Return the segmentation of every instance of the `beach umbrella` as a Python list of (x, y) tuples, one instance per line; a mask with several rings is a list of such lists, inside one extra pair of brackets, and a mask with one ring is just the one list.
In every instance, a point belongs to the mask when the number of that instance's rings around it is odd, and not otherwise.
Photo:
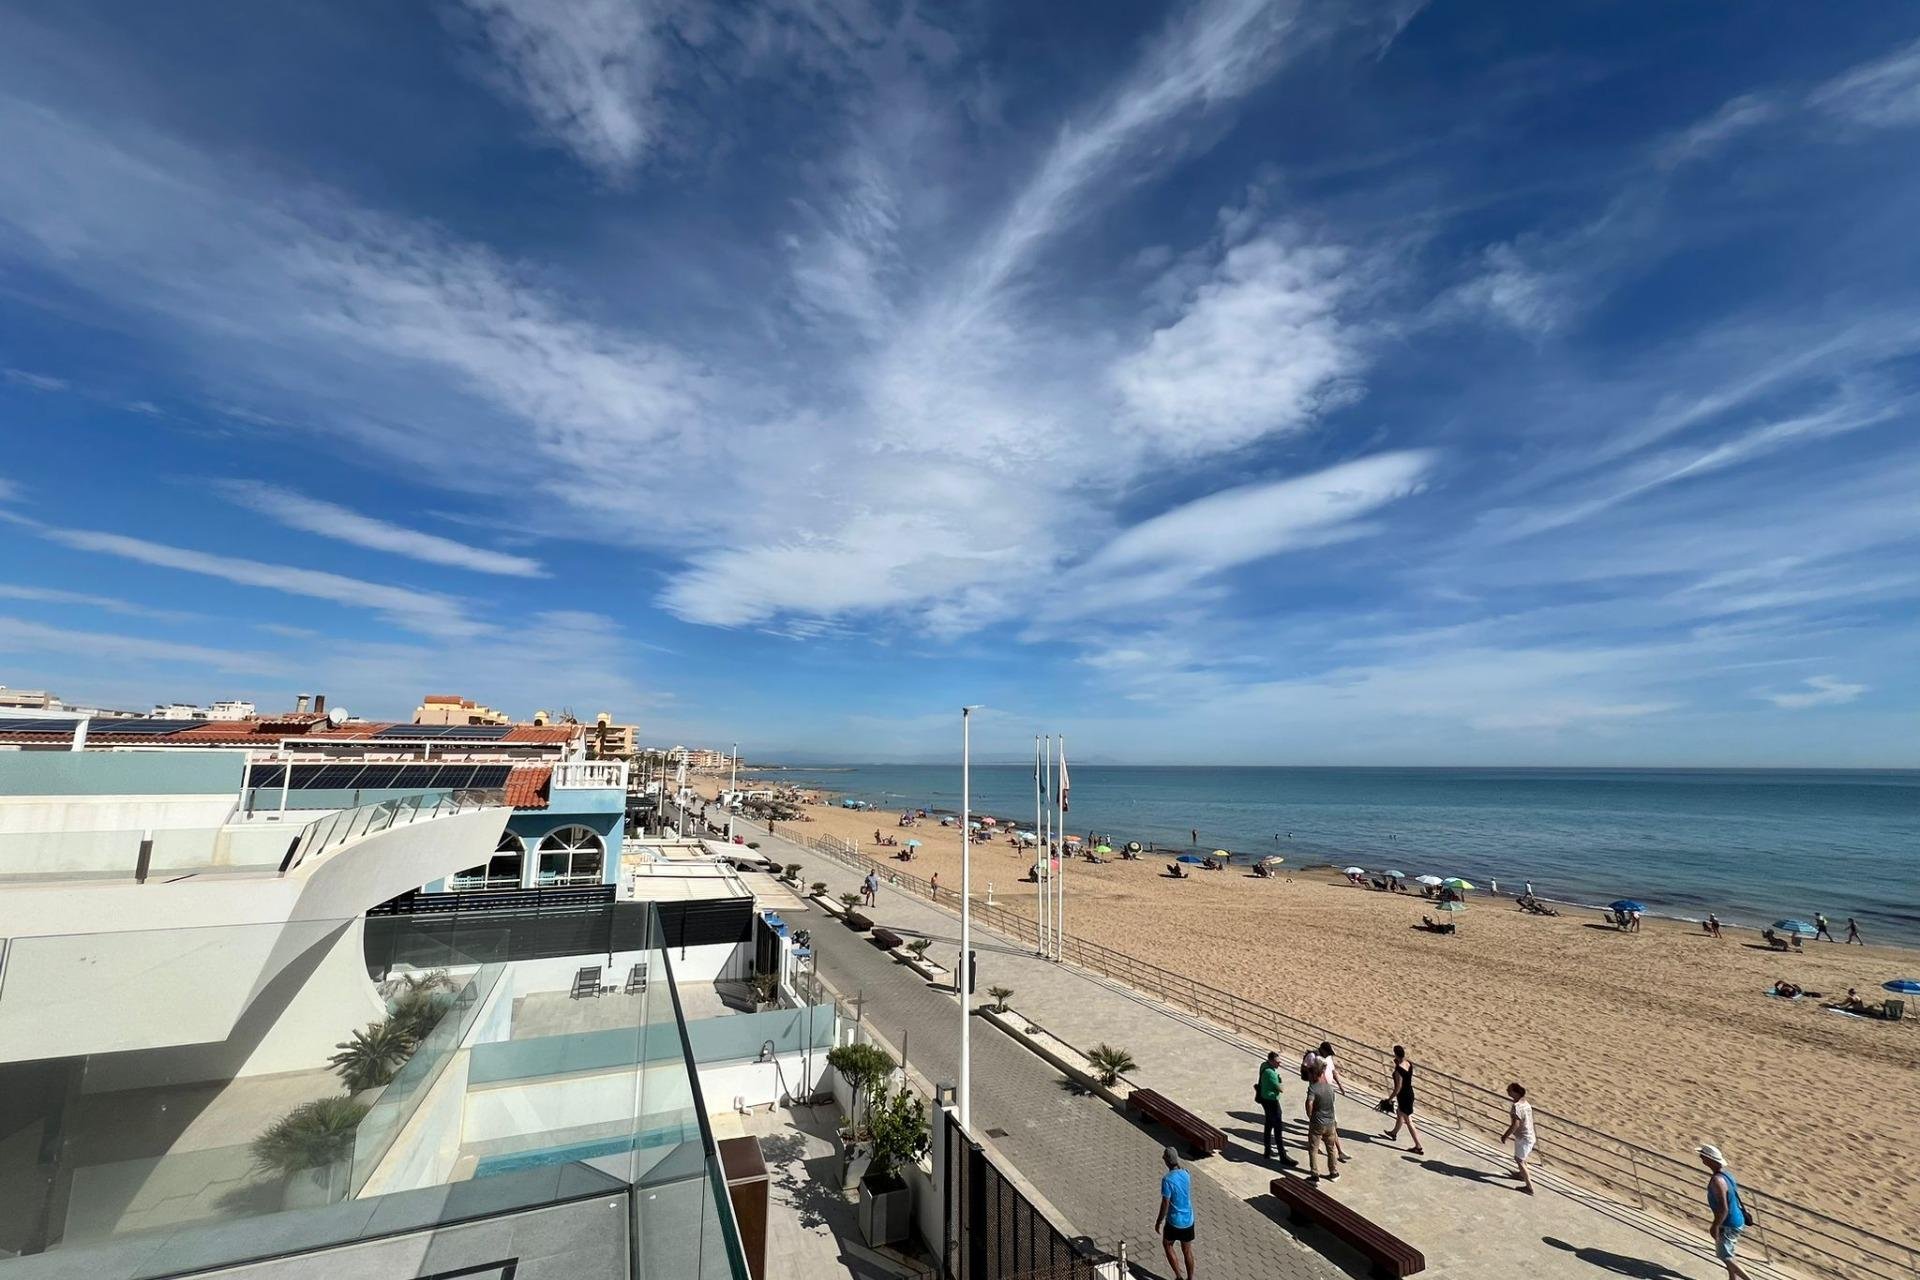
[(1438, 904), (1438, 909), (1442, 911), (1455, 912), (1466, 910), (1466, 904), (1459, 900), (1449, 900)]
[(1920, 980), (1905, 978), (1888, 981), (1883, 984), (1883, 989), (1900, 994), (1913, 995), (1920, 995)]
[(1814, 925), (1804, 921), (1792, 919), (1784, 919), (1774, 922), (1772, 927), (1777, 931), (1809, 938), (1817, 936), (1818, 930)]
[(989, 816), (981, 819), (980, 823), (985, 826), (992, 826), (997, 825), (998, 820)]
[(1227, 851), (1223, 849), (1217, 849), (1212, 852), (1212, 856), (1219, 859), (1230, 859), (1232, 855)]
[(1471, 882), (1459, 877), (1453, 877), (1440, 882), (1446, 887), (1457, 890), (1467, 890), (1475, 887)]
[(1356, 866), (1350, 866), (1345, 868), (1343, 874), (1350, 875), (1362, 875), (1367, 874), (1363, 868)]
[(1065, 842), (1070, 844), (1081, 843), (1084, 838), (1077, 834), (1070, 834), (1065, 837)]
[(1621, 899), (1608, 904), (1609, 910), (1620, 912), (1646, 912), (1644, 904), (1635, 900)]
[(1416, 882), (1429, 887), (1436, 887), (1440, 886), (1444, 883), (1439, 877), (1429, 874), (1416, 877)]
[(1094, 852), (1102, 854), (1112, 853), (1112, 849), (1110, 845), (1104, 843), (1099, 845), (1095, 846)]
[(1406, 879), (1406, 872), (1396, 869), (1391, 869), (1383, 872), (1384, 875), (1396, 879)]
[(922, 843), (919, 839), (910, 839), (905, 842), (905, 846), (910, 848), (915, 847), (920, 847)]

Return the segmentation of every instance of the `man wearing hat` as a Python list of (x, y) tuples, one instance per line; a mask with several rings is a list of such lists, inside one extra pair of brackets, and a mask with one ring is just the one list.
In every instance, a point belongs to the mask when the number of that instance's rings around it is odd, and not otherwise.
[[(1194, 1216), (1191, 1197), (1191, 1175), (1181, 1167), (1177, 1151), (1170, 1145), (1163, 1148), (1163, 1161), (1167, 1169), (1162, 1179), (1159, 1211), (1154, 1228), (1162, 1233), (1163, 1247), (1174, 1280), (1194, 1280)], [(1184, 1277), (1176, 1252), (1177, 1243), (1184, 1258), (1185, 1266)]]
[(1713, 1217), (1709, 1233), (1715, 1243), (1716, 1255), (1725, 1265), (1729, 1280), (1749, 1280), (1748, 1274), (1740, 1267), (1735, 1257), (1738, 1239), (1750, 1220), (1741, 1199), (1737, 1184), (1720, 1150), (1714, 1144), (1701, 1144), (1696, 1153), (1710, 1173), (1707, 1189), (1708, 1204)]

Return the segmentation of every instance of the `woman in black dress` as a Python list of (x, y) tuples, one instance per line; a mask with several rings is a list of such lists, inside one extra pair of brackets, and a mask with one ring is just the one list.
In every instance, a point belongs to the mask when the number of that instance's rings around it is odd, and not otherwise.
[(1394, 1128), (1382, 1136), (1389, 1140), (1395, 1139), (1404, 1126), (1413, 1142), (1412, 1153), (1423, 1156), (1424, 1148), (1413, 1118), (1415, 1101), (1414, 1080), (1414, 1066), (1407, 1056), (1403, 1046), (1396, 1045), (1393, 1050), (1394, 1060), (1392, 1071), (1392, 1096), (1396, 1117)]

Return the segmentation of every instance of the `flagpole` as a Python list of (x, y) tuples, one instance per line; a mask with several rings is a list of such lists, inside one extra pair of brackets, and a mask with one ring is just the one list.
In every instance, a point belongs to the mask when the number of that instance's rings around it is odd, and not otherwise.
[(961, 829), (963, 856), (961, 875), (961, 932), (959, 961), (956, 969), (960, 1011), (960, 1051), (957, 1095), (959, 1118), (962, 1130), (970, 1134), (970, 1009), (971, 1005), (970, 856), (970, 714), (973, 707), (962, 707), (963, 745), (962, 804)]
[[(1036, 860), (1035, 865), (1036, 887), (1044, 883), (1040, 878), (1040, 869), (1045, 860), (1044, 847), (1042, 843), (1042, 814), (1044, 806), (1042, 772), (1042, 743), (1040, 734), (1035, 736), (1034, 777), (1036, 812), (1034, 830), (1036, 841)], [(1036, 950), (1044, 944), (1039, 913), (1036, 911)]]
[(1052, 938), (1055, 950), (1055, 959), (1063, 958), (1064, 908), (1064, 873), (1067, 860), (1065, 853), (1065, 814), (1067, 810), (1067, 765), (1065, 757), (1064, 738), (1064, 733), (1059, 738), (1059, 758), (1060, 762), (1059, 785), (1057, 789), (1059, 809), (1059, 826), (1062, 843), (1062, 857), (1054, 889), (1055, 897)]

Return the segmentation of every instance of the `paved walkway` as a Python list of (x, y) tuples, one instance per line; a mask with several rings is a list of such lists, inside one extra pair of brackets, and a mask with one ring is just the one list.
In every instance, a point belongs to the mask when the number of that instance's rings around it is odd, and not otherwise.
[[(1503, 1174), (1511, 1167), (1501, 1151), (1427, 1116), (1424, 1159), (1378, 1141), (1382, 1120), (1358, 1093), (1341, 1108), (1343, 1140), (1352, 1156), (1337, 1189), (1340, 1198), (1423, 1249), (1431, 1276), (1512, 1280), (1541, 1276), (1583, 1280), (1623, 1275), (1648, 1280), (1711, 1280), (1724, 1274), (1699, 1233), (1633, 1210), (1552, 1175), (1535, 1174), (1542, 1194), (1527, 1198)], [(1013, 1007), (1081, 1049), (1102, 1041), (1124, 1045), (1141, 1065), (1131, 1078), (1156, 1088), (1229, 1132), (1230, 1146), (1222, 1156), (1195, 1163), (1208, 1276), (1335, 1275), (1323, 1259), (1301, 1260), (1299, 1242), (1266, 1187), (1275, 1172), (1259, 1157), (1259, 1116), (1250, 1094), (1262, 1047), (1106, 979), (1034, 957), (1010, 941), (976, 928), (980, 992), (995, 984), (1014, 989)], [(1071, 1097), (1046, 1064), (978, 1020), (974, 1032), (975, 1122), (1010, 1131), (998, 1144), (1080, 1230), (1107, 1245), (1125, 1236), (1131, 1261), (1165, 1269), (1151, 1232), (1158, 1142), (1096, 1099)], [(952, 1080), (957, 1051), (954, 1004), (856, 935), (812, 916), (824, 976), (844, 990), (863, 990), (877, 1028), (932, 1079)], [(902, 935), (934, 938), (933, 959), (956, 964), (958, 921), (953, 912), (885, 887), (872, 917)], [(777, 836), (781, 860), (805, 863), (804, 881), (826, 880), (835, 894), (858, 889), (859, 872)], [(1309, 1228), (1301, 1236), (1344, 1270), (1365, 1271), (1344, 1247)], [(1290, 1145), (1299, 1156), (1301, 1086), (1292, 1072), (1286, 1082)], [(1274, 1244), (1285, 1244), (1286, 1265), (1266, 1259)], [(1041, 1065), (1049, 1086), (1035, 1090), (1033, 1064)], [(1747, 1260), (1754, 1275), (1785, 1274)]]

